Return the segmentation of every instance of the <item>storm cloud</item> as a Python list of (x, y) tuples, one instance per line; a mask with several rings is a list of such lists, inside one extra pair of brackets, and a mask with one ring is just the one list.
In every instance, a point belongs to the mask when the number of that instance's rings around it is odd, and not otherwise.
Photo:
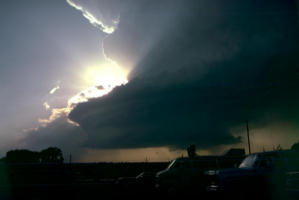
[[(196, 144), (198, 149), (218, 153), (222, 151), (222, 147), (235, 146), (244, 147), (245, 135), (245, 121), (249, 120), (250, 130), (252, 134), (253, 149), (260, 151), (266, 145), (281, 145), (286, 148), (299, 139), (298, 130), (299, 72), (298, 9), (296, 0), (250, 0), (244, 1), (230, 0), (226, 1), (218, 0), (211, 1), (207, 0), (171, 0), (155, 1), (137, 0), (121, 1), (91, 0), (87, 1), (71, 0), (82, 11), (87, 12), (102, 23), (96, 26), (105, 32), (105, 26), (113, 28), (113, 32), (106, 35), (99, 49), (103, 47), (104, 56), (115, 61), (121, 66), (130, 70), (129, 82), (114, 89), (108, 94), (71, 107), (66, 113), (63, 109), (57, 109), (47, 120), (40, 120), (40, 127), (26, 131), (18, 144), (25, 148), (40, 150), (49, 146), (59, 146), (67, 156), (71, 152), (75, 160), (94, 161), (103, 155), (102, 160), (114, 160), (112, 152), (123, 152), (118, 156), (123, 161), (127, 159), (126, 152), (132, 153), (130, 160), (144, 159), (143, 153), (150, 151), (157, 156), (157, 160), (180, 155), (180, 150), (192, 143)], [(166, 152), (164, 156), (155, 154), (162, 149)], [(76, 123), (70, 123), (69, 119)]]
[[(235, 127), (241, 126), (248, 119), (256, 128), (287, 121), (291, 124), (297, 124), (299, 117), (297, 113), (299, 96), (298, 91), (299, 82), (298, 47), (298, 12), (295, 1), (276, 0), (220, 1), (195, 0), (197, 1), (162, 1), (162, 3), (143, 1), (131, 1), (126, 7), (121, 9), (120, 19), (117, 30), (105, 40), (105, 51), (109, 57), (132, 69), (129, 84), (115, 88), (109, 95), (79, 104), (70, 114), (70, 119), (78, 123), (87, 135), (86, 147), (103, 149), (122, 148), (155, 147), (166, 146), (172, 148), (182, 148), (191, 143), (197, 144), (199, 148), (214, 148), (220, 145), (241, 143), (243, 138), (230, 131)], [(289, 133), (280, 133), (287, 138)]]
[(64, 155), (65, 153), (65, 158), (69, 158), (68, 157), (71, 152), (74, 156), (75, 160), (78, 160), (78, 156), (82, 153), (82, 148), (81, 148), (86, 140), (86, 135), (82, 129), (78, 126), (74, 124), (69, 122), (69, 119), (65, 115), (61, 115), (61, 116), (54, 120), (50, 122), (42, 124), (38, 127), (30, 130), (26, 130), (22, 138), (19, 138), (18, 147), (31, 149), (38, 150), (38, 151), (52, 146), (58, 147), (63, 150)]

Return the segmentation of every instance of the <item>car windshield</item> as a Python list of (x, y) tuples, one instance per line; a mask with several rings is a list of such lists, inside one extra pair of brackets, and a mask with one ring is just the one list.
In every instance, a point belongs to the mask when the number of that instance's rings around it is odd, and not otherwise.
[(257, 155), (251, 155), (247, 157), (246, 157), (240, 165), (239, 168), (254, 168), (255, 165), (257, 160)]

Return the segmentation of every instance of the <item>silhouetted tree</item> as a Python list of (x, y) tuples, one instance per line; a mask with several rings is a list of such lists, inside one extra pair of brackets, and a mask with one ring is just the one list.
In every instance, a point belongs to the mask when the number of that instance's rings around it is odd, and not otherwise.
[(36, 163), (40, 162), (39, 157), (39, 152), (29, 151), (31, 150), (26, 150), (22, 149), (24, 150), (12, 150), (7, 152), (6, 155), (5, 161), (9, 163)]
[(188, 156), (191, 158), (193, 158), (197, 156), (196, 151), (196, 146), (193, 144), (192, 144), (187, 148)]
[(295, 143), (294, 143), (291, 148), (291, 149), (299, 152), (299, 141)]
[(63, 158), (62, 152), (59, 148), (55, 147), (49, 147), (49, 148), (42, 150), (40, 153), (41, 162), (44, 163), (63, 163), (64, 159)]

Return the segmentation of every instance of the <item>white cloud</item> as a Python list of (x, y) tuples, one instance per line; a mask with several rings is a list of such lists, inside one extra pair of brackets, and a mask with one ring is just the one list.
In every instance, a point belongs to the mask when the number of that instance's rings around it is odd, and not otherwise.
[[(52, 109), (52, 112), (49, 118), (47, 119), (38, 119), (38, 120), (41, 125), (41, 126), (45, 127), (46, 126), (52, 122), (58, 119), (58, 118), (62, 118), (63, 117), (68, 119), (68, 115), (70, 112), (72, 108), (68, 107), (64, 107), (66, 108), (56, 108)], [(70, 120), (67, 121), (72, 124), (77, 125), (77, 123), (73, 122)]]
[(48, 110), (50, 109), (50, 105), (46, 102), (45, 101), (43, 105), (47, 111)]
[(85, 18), (89, 20), (90, 23), (94, 26), (99, 28), (104, 32), (108, 34), (112, 34), (116, 29), (119, 22), (119, 20), (118, 19), (114, 19), (113, 22), (114, 26), (105, 24), (102, 20), (96, 17), (92, 14), (86, 9), (84, 8), (80, 5), (76, 3), (75, 3), (71, 0), (66, 0), (69, 5), (82, 12), (82, 14)]
[(50, 94), (54, 94), (59, 88), (60, 90), (60, 86), (58, 85), (52, 89), (49, 93)]

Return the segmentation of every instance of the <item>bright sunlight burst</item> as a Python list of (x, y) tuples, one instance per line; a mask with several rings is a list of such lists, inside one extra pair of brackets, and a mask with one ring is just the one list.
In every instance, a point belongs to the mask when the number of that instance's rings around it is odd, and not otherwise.
[(110, 63), (112, 64), (104, 64), (106, 65), (88, 67), (86, 71), (83, 76), (84, 80), (87, 83), (91, 85), (99, 86), (103, 86), (105, 88), (120, 85), (127, 82), (127, 73), (120, 67), (116, 64)]
[(128, 82), (127, 78), (128, 72), (122, 68), (114, 61), (109, 61), (104, 64), (96, 66), (89, 66), (86, 71), (82, 73), (82, 78), (85, 83), (88, 87), (80, 92), (76, 95), (69, 99), (68, 104), (71, 108), (72, 105), (84, 102), (91, 98), (96, 98), (104, 95), (110, 92), (114, 87), (119, 86)]
[[(83, 81), (82, 85), (85, 85), (86, 87), (68, 100), (67, 107), (61, 108), (53, 108), (50, 115), (49, 119), (39, 119), (39, 122), (44, 126), (52, 122), (63, 115), (67, 116), (78, 103), (87, 102), (88, 99), (100, 97), (107, 94), (111, 91), (117, 86), (124, 85), (129, 81), (127, 79), (128, 71), (120, 67), (117, 63), (112, 60), (108, 60), (104, 64), (96, 66), (91, 66), (86, 69), (82, 74), (81, 78)], [(68, 119), (68, 122), (77, 126), (80, 125)], [(45, 103), (46, 110), (49, 105)], [(58, 87), (53, 89), (59, 89)]]

